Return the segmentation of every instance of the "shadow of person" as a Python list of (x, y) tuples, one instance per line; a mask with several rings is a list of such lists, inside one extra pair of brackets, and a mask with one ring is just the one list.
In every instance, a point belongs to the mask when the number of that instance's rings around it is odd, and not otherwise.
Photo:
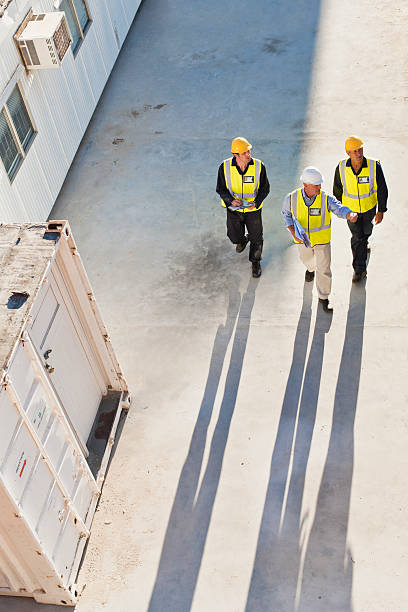
[[(166, 532), (157, 574), (148, 609), (149, 612), (188, 612), (191, 607), (221, 473), (222, 464), (237, 396), (248, 337), (252, 310), (258, 281), (251, 278), (246, 291), (241, 301), (238, 291), (230, 291), (227, 317), (225, 325), (220, 325), (217, 331), (212, 354), (209, 372), (203, 398), (187, 455), (180, 477)], [(201, 472), (208, 428), (211, 419), (227, 349), (236, 324), (230, 361), (227, 374), (224, 392), (217, 421), (211, 442), (209, 456), (200, 487), (198, 483)]]
[(292, 361), (286, 386), (279, 424), (272, 456), (269, 481), (258, 540), (256, 553), (246, 605), (246, 612), (263, 612), (267, 610), (289, 610), (293, 606), (296, 594), (298, 570), (300, 559), (298, 535), (301, 507), (307, 464), (314, 426), (319, 392), (324, 350), (325, 335), (330, 328), (332, 318), (318, 308), (312, 342), (306, 366), (306, 360), (311, 323), (312, 283), (305, 283), (302, 308), (295, 337)]
[(345, 336), (335, 394), (332, 425), (328, 450), (318, 496), (314, 520), (306, 547), (303, 568), (299, 575), (300, 590), (297, 610), (306, 612), (352, 612), (351, 594), (353, 577), (353, 564), (347, 541), (347, 533), (354, 460), (354, 426), (360, 378), (366, 301), (365, 284), (357, 287), (352, 285), (351, 289)]

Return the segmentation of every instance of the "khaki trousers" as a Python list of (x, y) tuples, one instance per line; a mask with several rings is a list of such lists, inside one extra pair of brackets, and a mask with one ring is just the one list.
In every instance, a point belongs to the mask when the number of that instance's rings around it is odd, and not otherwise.
[(312, 248), (307, 248), (302, 244), (296, 245), (298, 246), (299, 254), (301, 260), (309, 271), (309, 272), (316, 271), (316, 286), (319, 298), (323, 299), (327, 299), (331, 290), (332, 275), (330, 266), (331, 262), (331, 245), (330, 244), (317, 245)]

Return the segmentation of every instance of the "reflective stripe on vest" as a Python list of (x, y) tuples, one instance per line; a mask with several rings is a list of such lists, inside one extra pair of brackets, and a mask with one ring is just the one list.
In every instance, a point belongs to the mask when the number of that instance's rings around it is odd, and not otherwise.
[[(234, 158), (230, 158), (223, 161), (225, 179), (227, 188), (231, 195), (236, 199), (244, 199), (250, 202), (254, 200), (258, 192), (260, 180), (261, 162), (259, 159), (253, 158), (253, 164), (249, 164), (244, 175), (240, 174), (235, 166), (231, 165)], [(243, 177), (254, 177), (253, 182), (245, 182)], [(262, 203), (257, 209), (262, 208)], [(222, 206), (226, 206), (225, 201)], [(245, 210), (244, 208), (244, 212), (252, 212)]]
[[(292, 216), (297, 220), (302, 227), (307, 233), (312, 247), (321, 244), (329, 244), (331, 237), (331, 214), (328, 208), (327, 194), (321, 192), (316, 197), (313, 203), (309, 206), (306, 205), (303, 196), (301, 187), (290, 194), (290, 204)], [(320, 215), (311, 215), (309, 210), (316, 210), (320, 210)], [(301, 242), (295, 239), (293, 241), (298, 244)], [(322, 203), (324, 210), (322, 215)]]
[[(343, 189), (342, 204), (349, 207), (354, 212), (361, 213), (372, 209), (377, 203), (376, 160), (367, 159), (367, 167), (362, 168), (359, 174), (355, 175), (351, 166), (346, 165), (347, 160), (342, 160), (339, 165), (339, 171)], [(360, 179), (365, 179), (367, 182), (361, 182)]]

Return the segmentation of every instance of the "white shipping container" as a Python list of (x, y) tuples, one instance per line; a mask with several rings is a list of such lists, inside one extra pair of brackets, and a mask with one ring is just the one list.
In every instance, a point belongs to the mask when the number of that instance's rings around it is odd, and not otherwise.
[(121, 411), (129, 407), (129, 394), (67, 222), (54, 221), (49, 223), (0, 225), (0, 362), (2, 366), (0, 387), (0, 594), (34, 597), (37, 602), (65, 605), (75, 605), (78, 595), (76, 576), (103, 482)]

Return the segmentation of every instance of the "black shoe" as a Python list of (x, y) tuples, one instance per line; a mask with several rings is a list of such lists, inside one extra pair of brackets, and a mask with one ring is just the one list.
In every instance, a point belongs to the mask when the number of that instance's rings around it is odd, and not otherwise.
[(327, 299), (323, 299), (319, 298), (319, 303), (321, 304), (324, 311), (325, 312), (330, 314), (333, 313), (333, 308), (329, 307), (329, 300)]
[(252, 275), (254, 278), (258, 278), (260, 277), (262, 272), (260, 262), (257, 261), (252, 263)]
[(243, 243), (238, 243), (236, 246), (236, 252), (239, 253), (243, 252), (245, 249), (248, 243), (248, 237), (246, 236)]
[(313, 281), (315, 274), (315, 272), (313, 271), (309, 272), (311, 271), (306, 270), (305, 275), (305, 280), (306, 282), (310, 282)]
[(356, 270), (353, 275), (352, 281), (353, 283), (357, 283), (366, 278), (367, 274), (366, 270), (360, 272), (356, 272)]

